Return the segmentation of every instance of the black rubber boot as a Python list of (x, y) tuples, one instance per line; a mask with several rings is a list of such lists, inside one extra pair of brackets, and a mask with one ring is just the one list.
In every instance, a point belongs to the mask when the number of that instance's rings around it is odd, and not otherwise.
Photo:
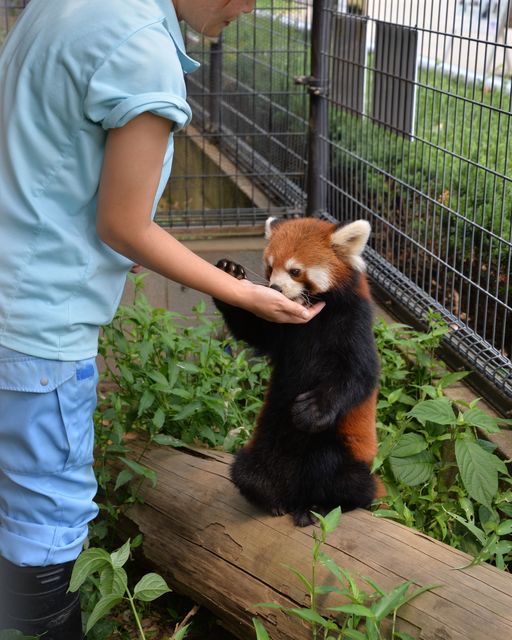
[(79, 593), (67, 593), (74, 562), (42, 567), (20, 567), (0, 557), (0, 630), (9, 629), (16, 629), (28, 635), (44, 634), (44, 640), (82, 640), (83, 636), (82, 629)]

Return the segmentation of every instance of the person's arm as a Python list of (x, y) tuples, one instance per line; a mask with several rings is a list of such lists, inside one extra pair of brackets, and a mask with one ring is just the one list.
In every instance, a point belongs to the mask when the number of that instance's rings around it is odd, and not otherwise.
[(196, 255), (155, 223), (151, 219), (152, 206), (160, 177), (171, 124), (166, 119), (147, 113), (137, 117), (121, 128), (110, 130), (108, 134), (99, 190), (97, 214), (97, 232), (101, 240), (117, 252), (139, 264), (168, 278), (230, 304), (244, 308), (265, 319), (277, 322), (300, 323), (307, 322), (321, 310), (322, 304), (306, 309), (272, 289), (234, 278)]

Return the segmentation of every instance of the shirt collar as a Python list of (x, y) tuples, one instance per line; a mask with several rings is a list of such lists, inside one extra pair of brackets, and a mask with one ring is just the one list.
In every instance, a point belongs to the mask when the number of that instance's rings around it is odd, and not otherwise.
[(179, 23), (172, 0), (157, 0), (157, 2), (164, 12), (166, 17), (165, 18), (164, 23), (175, 44), (180, 62), (184, 72), (186, 73), (190, 73), (196, 70), (200, 65), (200, 63), (194, 60), (186, 53), (186, 49)]

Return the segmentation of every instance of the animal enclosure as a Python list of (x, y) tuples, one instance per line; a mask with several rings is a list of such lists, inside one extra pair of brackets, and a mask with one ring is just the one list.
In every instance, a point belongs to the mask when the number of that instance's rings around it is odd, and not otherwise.
[[(509, 0), (450, 0), (427, 5), (411, 0), (257, 0), (255, 11), (228, 28), (220, 40), (212, 42), (189, 31), (184, 33), (190, 55), (203, 63), (200, 69), (188, 77), (189, 100), (194, 112), (193, 125), (177, 137), (177, 159), (169, 185), (159, 205), (158, 221), (165, 226), (194, 229), (223, 228), (245, 229), (260, 225), (268, 215), (317, 215), (344, 222), (364, 217), (374, 229), (366, 257), (376, 294), (408, 319), (424, 319), (429, 309), (437, 311), (452, 329), (443, 343), (453, 364), (474, 370), (474, 383), (506, 415), (512, 404), (512, 152), (512, 52), (511, 5)], [(27, 0), (0, 0), (0, 39), (4, 38)]]

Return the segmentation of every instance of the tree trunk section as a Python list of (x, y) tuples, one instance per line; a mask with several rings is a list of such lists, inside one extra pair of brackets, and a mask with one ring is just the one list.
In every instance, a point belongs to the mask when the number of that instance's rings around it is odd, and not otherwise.
[[(143, 552), (145, 557), (168, 581), (172, 587), (213, 611), (232, 634), (243, 640), (256, 638), (251, 618), (258, 615), (273, 640), (306, 640), (311, 638), (311, 629), (300, 620), (276, 610), (257, 607), (258, 602), (276, 602), (287, 607), (310, 606), (304, 586), (285, 565), (291, 566), (311, 579), (313, 527), (295, 528), (289, 516), (272, 517), (251, 506), (239, 493), (229, 479), (230, 455), (208, 450), (176, 450), (160, 447), (151, 447), (141, 454), (140, 462), (157, 472), (157, 487), (145, 484), (142, 491), (144, 502), (128, 511), (128, 517), (144, 535)], [(487, 564), (464, 568), (472, 560), (469, 556), (425, 535), (389, 520), (380, 519), (363, 510), (343, 514), (338, 530), (330, 535), (324, 549), (338, 565), (352, 573), (362, 589), (371, 590), (359, 578), (367, 575), (387, 591), (408, 579), (417, 587), (432, 584), (441, 585), (436, 589), (425, 593), (398, 611), (398, 628), (421, 640), (505, 640), (512, 637), (512, 576)], [(318, 599), (320, 610), (327, 614), (327, 607), (347, 603), (329, 594)], [(336, 584), (334, 576), (321, 567), (318, 573), (317, 584)]]

